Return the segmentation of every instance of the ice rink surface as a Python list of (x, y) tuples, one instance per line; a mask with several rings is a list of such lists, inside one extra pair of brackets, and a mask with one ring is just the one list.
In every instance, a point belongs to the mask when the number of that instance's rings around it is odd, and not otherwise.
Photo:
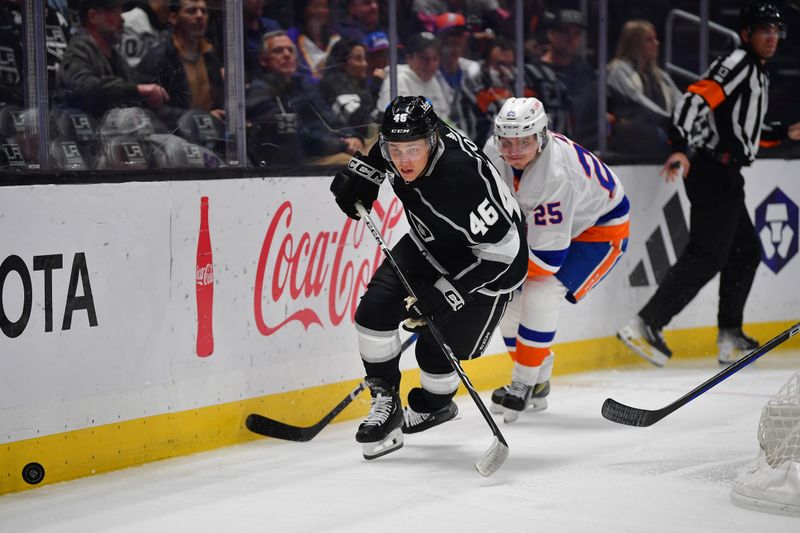
[[(358, 420), (334, 424), (306, 444), (268, 439), (0, 497), (0, 532), (297, 532), (403, 532), (506, 532), (793, 532), (800, 532), (800, 518), (767, 514), (736, 507), (729, 498), (730, 487), (742, 467), (757, 456), (756, 430), (762, 406), (800, 366), (800, 350), (766, 356), (650, 428), (621, 427), (602, 418), (599, 410), (606, 396), (636, 407), (655, 409), (667, 405), (721, 370), (713, 360), (671, 361), (663, 370), (646, 365), (555, 378), (548, 411), (525, 414), (514, 424), (498, 423), (510, 445), (510, 458), (490, 479), (479, 475), (472, 464), (491, 445), (492, 433), (468, 396), (459, 396), (460, 418), (424, 433), (406, 436), (404, 448), (374, 461), (364, 461), (354, 435)], [(369, 401), (366, 392), (355, 401)]]

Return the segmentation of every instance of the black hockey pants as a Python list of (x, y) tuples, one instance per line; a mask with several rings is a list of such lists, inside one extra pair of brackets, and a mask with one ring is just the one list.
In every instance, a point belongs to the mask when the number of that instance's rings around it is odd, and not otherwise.
[[(472, 359), (481, 355), (504, 312), (510, 295), (490, 296), (473, 293), (472, 298), (462, 309), (451, 314), (445, 322), (437, 324), (445, 340), (459, 359)], [(371, 335), (377, 337), (394, 335), (405, 316), (405, 297), (409, 296), (388, 262), (384, 261), (379, 267), (369, 283), (356, 311), (355, 320), (360, 331), (368, 330)], [(411, 239), (406, 234), (395, 246), (392, 253), (412, 287), (419, 282), (433, 283), (440, 275), (423, 257)], [(450, 375), (449, 383), (459, 383), (448, 360), (428, 330), (423, 328), (416, 343), (416, 356), (420, 369), (435, 381), (436, 377)], [(380, 354), (376, 357), (363, 353), (370, 346), (362, 346), (362, 357), (367, 376), (383, 378), (393, 385), (399, 385), (401, 376), (399, 368), (400, 357), (399, 348), (396, 354)], [(445, 393), (441, 390), (429, 390), (423, 375), (422, 384), (431, 407), (436, 408), (446, 405), (454, 395), (456, 386), (451, 392)]]
[(702, 151), (693, 159), (690, 171), (685, 181), (685, 187), (691, 206), (689, 243), (677, 262), (669, 271), (655, 294), (639, 314), (646, 323), (657, 328), (662, 328), (693, 299), (703, 286), (719, 272), (720, 276), (718, 318), (718, 328), (736, 328), (742, 325), (744, 308), (760, 259), (760, 246), (751, 220), (744, 202), (744, 181), (738, 166), (720, 164)]

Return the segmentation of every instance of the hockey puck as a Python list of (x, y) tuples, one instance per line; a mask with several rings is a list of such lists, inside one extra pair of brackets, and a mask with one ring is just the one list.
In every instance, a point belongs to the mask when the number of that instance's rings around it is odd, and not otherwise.
[(22, 470), (22, 477), (25, 482), (32, 485), (35, 485), (39, 483), (43, 480), (45, 473), (44, 467), (40, 463), (32, 462), (25, 465)]

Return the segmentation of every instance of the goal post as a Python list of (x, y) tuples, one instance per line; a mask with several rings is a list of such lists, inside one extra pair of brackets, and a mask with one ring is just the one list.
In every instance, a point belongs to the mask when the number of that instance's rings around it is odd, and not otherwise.
[(734, 503), (740, 506), (767, 512), (800, 516), (800, 370), (798, 370), (768, 402), (763, 409), (758, 428), (759, 455), (743, 472), (732, 487), (731, 496)]

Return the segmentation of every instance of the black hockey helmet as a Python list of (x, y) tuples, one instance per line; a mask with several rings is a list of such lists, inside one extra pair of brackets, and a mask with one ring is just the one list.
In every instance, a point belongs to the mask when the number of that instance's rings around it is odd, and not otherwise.
[(780, 11), (774, 2), (762, 0), (748, 2), (740, 11), (739, 28), (744, 29), (751, 33), (757, 25), (775, 24), (779, 29), (781, 38), (785, 37), (785, 20)]
[(381, 126), (381, 137), (384, 142), (404, 142), (428, 137), (436, 132), (438, 118), (433, 109), (431, 102), (423, 96), (397, 96), (386, 108)]
[(397, 96), (386, 108), (382, 122), (379, 140), (382, 155), (387, 161), (392, 162), (387, 143), (392, 142), (407, 142), (422, 139), (427, 139), (428, 155), (433, 154), (438, 144), (438, 134), (437, 130), (438, 118), (433, 109), (432, 102), (423, 96)]

